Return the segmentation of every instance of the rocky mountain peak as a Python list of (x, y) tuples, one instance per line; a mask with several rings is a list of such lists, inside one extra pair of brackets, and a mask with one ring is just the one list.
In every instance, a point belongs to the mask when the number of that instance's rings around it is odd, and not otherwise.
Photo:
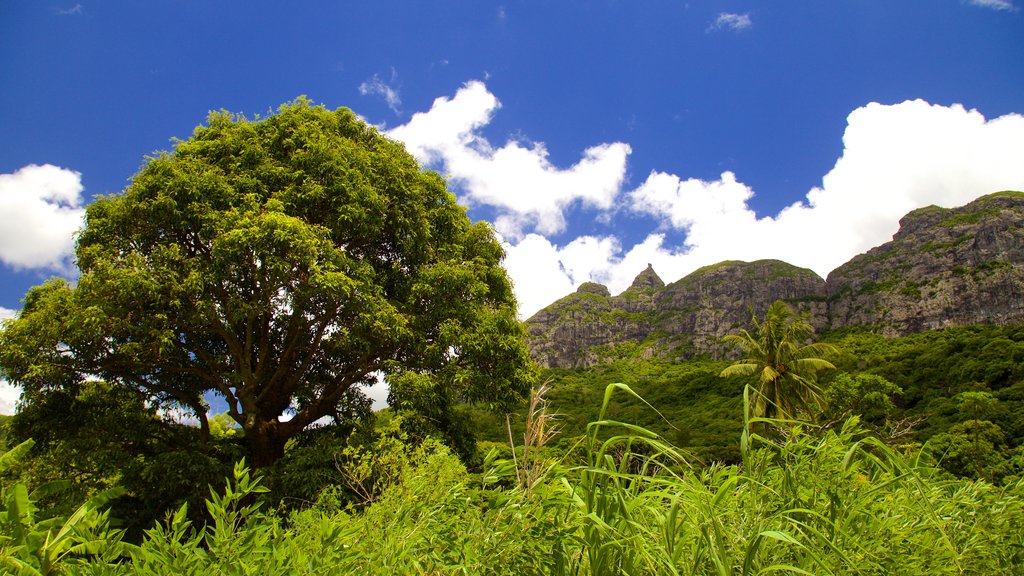
[(960, 325), (983, 324), (1003, 324), (1024, 321), (1024, 192), (1002, 192), (984, 196), (964, 206), (950, 209), (931, 206), (913, 211), (901, 220), (901, 227), (891, 241), (855, 257), (832, 272), (828, 278), (830, 327), (867, 326), (890, 337)]
[(542, 310), (527, 321), (532, 356), (543, 366), (568, 368), (587, 366), (637, 354), (682, 357), (701, 355), (723, 356), (731, 353), (722, 343), (723, 336), (749, 324), (751, 308), (758, 315), (779, 298), (806, 316), (819, 331), (859, 325), (890, 337), (958, 325), (1024, 323), (1024, 192), (1002, 192), (984, 196), (960, 208), (923, 207), (905, 215), (893, 240), (853, 258), (822, 280), (815, 272), (774, 259), (751, 262), (729, 261), (704, 267), (666, 286), (650, 264), (624, 293), (613, 297), (602, 284), (584, 283), (577, 291)]
[(579, 294), (593, 294), (605, 297), (611, 296), (608, 288), (601, 284), (593, 282), (584, 282), (578, 287), (576, 292)]
[(664, 287), (665, 283), (654, 270), (652, 264), (648, 263), (647, 268), (635, 277), (631, 285), (626, 291), (637, 290), (648, 290), (652, 289), (656, 290)]

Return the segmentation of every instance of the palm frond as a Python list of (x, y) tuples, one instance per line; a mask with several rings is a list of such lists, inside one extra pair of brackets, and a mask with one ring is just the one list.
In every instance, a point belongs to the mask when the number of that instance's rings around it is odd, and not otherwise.
[(816, 384), (817, 374), (836, 367), (827, 359), (838, 354), (838, 349), (829, 343), (807, 342), (814, 337), (814, 328), (808, 321), (795, 313), (780, 299), (771, 305), (760, 319), (751, 310), (753, 331), (743, 330), (724, 337), (723, 341), (742, 349), (743, 357), (721, 372), (720, 376), (757, 376), (758, 381), (754, 388), (752, 414), (755, 418), (772, 417), (792, 418), (802, 412), (812, 412), (824, 408), (824, 397)]

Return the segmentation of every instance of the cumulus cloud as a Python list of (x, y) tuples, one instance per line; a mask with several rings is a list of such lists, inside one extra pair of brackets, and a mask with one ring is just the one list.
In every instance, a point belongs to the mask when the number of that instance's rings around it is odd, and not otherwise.
[(82, 225), (84, 214), (81, 177), (79, 173), (47, 164), (26, 166), (10, 174), (0, 174), (0, 261), (16, 269), (36, 268), (67, 272), (72, 269), (73, 235)]
[(434, 101), (429, 112), (419, 112), (413, 115), (408, 123), (390, 130), (388, 135), (403, 142), (410, 153), (426, 164), (443, 163), (446, 157), (459, 156), (461, 149), (477, 147), (480, 138), (476, 131), (489, 123), (501, 104), (482, 82), (472, 81), (456, 92), (455, 98), (439, 97)]
[(390, 109), (396, 114), (400, 114), (401, 110), (401, 101), (399, 89), (393, 86), (397, 81), (397, 73), (393, 68), (390, 82), (386, 82), (376, 74), (370, 79), (362, 83), (358, 88), (360, 94), (364, 96), (371, 95), (377, 95), (382, 97), (385, 101)]
[[(544, 144), (526, 145), (513, 139), (498, 149), (481, 134), (501, 104), (482, 82), (470, 82), (451, 98), (437, 98), (429, 112), (415, 114), (410, 122), (389, 132), (423, 162), (441, 168), (461, 192), (463, 202), (496, 210), (495, 223), (507, 253), (505, 264), (515, 284), (521, 315), (525, 318), (589, 280), (604, 283), (614, 295), (628, 287), (633, 278), (649, 264), (669, 283), (702, 266), (726, 260), (780, 259), (813, 270), (823, 277), (850, 258), (892, 238), (903, 215), (916, 208), (933, 204), (948, 207), (962, 205), (983, 194), (1009, 189), (1024, 190), (1024, 116), (1015, 113), (988, 121), (980, 112), (959, 105), (941, 106), (918, 100), (889, 105), (872, 103), (850, 112), (843, 139), (844, 151), (816, 188), (777, 214), (757, 215), (748, 204), (756, 192), (732, 172), (724, 172), (715, 180), (702, 180), (654, 170), (633, 190), (622, 190), (629, 146), (623, 143), (593, 145), (576, 165), (562, 169), (550, 164)], [(599, 210), (599, 221), (625, 210), (652, 217), (656, 221), (641, 243), (627, 247), (612, 233), (583, 236), (558, 245), (549, 236), (565, 229), (567, 220), (579, 216), (581, 206)], [(682, 243), (667, 240), (683, 235)]]
[[(0, 415), (10, 415), (14, 413), (21, 394), (21, 390), (5, 381), (0, 379)], [(4, 307), (0, 307), (0, 324), (3, 320), (15, 318), (18, 312)]]
[(899, 218), (918, 207), (934, 204), (947, 207), (962, 205), (983, 194), (1006, 189), (1024, 189), (1024, 165), (1018, 160), (1024, 148), (1024, 117), (1014, 114), (988, 121), (979, 112), (956, 105), (947, 107), (916, 100), (894, 105), (869, 104), (849, 114), (842, 156), (822, 181), (822, 186), (809, 191), (804, 201), (794, 203), (776, 215), (758, 218), (746, 203), (754, 192), (726, 171), (717, 181), (682, 180), (669, 174), (652, 173), (642, 185), (629, 194), (632, 209), (659, 217), (665, 225), (687, 232), (684, 248), (677, 256), (688, 261), (686, 268), (727, 259), (777, 258), (813, 270), (823, 276), (848, 259), (890, 239), (898, 229)]
[(1017, 7), (1009, 0), (969, 0), (969, 4), (975, 6), (997, 10), (1008, 11), (1016, 11)]
[(0, 379), (0, 415), (14, 415), (17, 405), (21, 397), (21, 389), (10, 384)]
[(388, 382), (386, 380), (384, 374), (380, 372), (374, 373), (375, 383), (369, 386), (363, 385), (362, 392), (372, 401), (371, 408), (374, 412), (388, 407), (387, 399), (390, 391)]
[(991, 120), (960, 105), (940, 106), (917, 100), (893, 105), (869, 104), (849, 114), (842, 155), (823, 178), (822, 185), (809, 191), (804, 199), (771, 216), (759, 217), (747, 204), (755, 192), (728, 171), (712, 182), (655, 171), (624, 197), (632, 210), (656, 217), (664, 228), (684, 231), (685, 239), (681, 245), (666, 243), (666, 234), (654, 229), (643, 242), (625, 250), (613, 236), (598, 240), (587, 237), (561, 249), (538, 237), (507, 246), (510, 275), (514, 278), (524, 318), (588, 280), (605, 283), (614, 295), (628, 287), (632, 279), (649, 264), (669, 283), (702, 266), (726, 260), (780, 259), (813, 270), (823, 277), (850, 258), (889, 240), (898, 229), (899, 219), (912, 209), (933, 204), (946, 207), (960, 206), (984, 194), (1002, 190), (1024, 190), (1024, 165), (1018, 160), (1024, 148), (1024, 116), (1012, 114)]
[(451, 98), (437, 98), (428, 112), (415, 114), (408, 123), (389, 131), (388, 135), (404, 142), (409, 150), (423, 163), (440, 167), (462, 194), (462, 201), (472, 206), (485, 205), (495, 208), (498, 214), (494, 223), (500, 233), (509, 239), (519, 239), (531, 232), (554, 234), (566, 229), (564, 213), (571, 206), (577, 205), (604, 210), (611, 209), (625, 179), (626, 159), (632, 149), (625, 143), (602, 144), (587, 149), (577, 163), (567, 168), (559, 168), (550, 162), (544, 143), (510, 140), (500, 147), (493, 146), (480, 132), (500, 107), (500, 103), (481, 81), (467, 83)]
[(749, 13), (740, 14), (723, 12), (718, 14), (714, 22), (709, 26), (708, 31), (723, 30), (740, 31), (748, 29), (752, 27), (753, 23)]
[(507, 254), (504, 263), (513, 281), (521, 316), (527, 317), (587, 281), (607, 282), (610, 262), (618, 259), (621, 249), (618, 240), (613, 237), (583, 236), (560, 248), (542, 235), (531, 233), (514, 243), (507, 241), (503, 242)]

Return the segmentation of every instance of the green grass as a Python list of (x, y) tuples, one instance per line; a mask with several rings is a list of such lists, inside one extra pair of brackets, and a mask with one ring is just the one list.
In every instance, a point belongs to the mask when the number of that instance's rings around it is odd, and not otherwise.
[[(741, 445), (744, 464), (701, 466), (693, 455), (648, 429), (608, 417), (614, 404), (629, 399), (657, 416), (658, 411), (626, 385), (607, 386), (595, 418), (575, 447), (542, 463), (532, 456), (533, 474), (527, 488), (516, 468), (523, 463), (489, 454), (481, 471), (471, 475), (444, 447), (436, 443), (395, 452), (403, 455), (389, 483), (372, 503), (359, 509), (340, 507), (326, 492), (315, 505), (283, 517), (260, 508), (253, 498), (265, 489), (240, 465), (225, 488), (212, 492), (207, 504), (212, 520), (207, 526), (191, 526), (183, 508), (149, 531), (140, 546), (122, 545), (119, 557), (80, 546), (45, 573), (56, 574), (676, 574), (720, 576), (766, 574), (1010, 574), (1024, 569), (1024, 487), (1020, 482), (999, 488), (982, 481), (953, 480), (917, 452), (899, 453), (867, 433), (855, 418), (828, 430), (794, 422), (746, 420)], [(8, 567), (18, 554), (5, 523), (0, 558)]]

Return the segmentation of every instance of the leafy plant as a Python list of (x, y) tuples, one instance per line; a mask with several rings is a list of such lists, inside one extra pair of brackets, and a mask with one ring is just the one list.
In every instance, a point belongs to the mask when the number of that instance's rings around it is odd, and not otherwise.
[(724, 337), (724, 341), (734, 344), (743, 350), (744, 357), (721, 372), (721, 376), (757, 376), (757, 384), (754, 391), (752, 411), (755, 416), (777, 417), (784, 420), (797, 417), (799, 413), (823, 409), (824, 401), (816, 380), (819, 372), (836, 368), (825, 357), (836, 354), (838, 350), (831, 344), (820, 342), (807, 342), (814, 334), (813, 327), (805, 320), (793, 313), (781, 299), (770, 306), (761, 320), (752, 315), (753, 333), (745, 330)]
[[(45, 485), (30, 493), (26, 484), (20, 483), (0, 488), (0, 564), (20, 575), (39, 575), (46, 576), (63, 573), (67, 565), (87, 562), (102, 565), (114, 561), (122, 554), (121, 531), (110, 529), (109, 513), (101, 510), (108, 501), (123, 494), (123, 489), (115, 488), (96, 494), (78, 508), (68, 517), (57, 516), (39, 519), (36, 502), (41, 492), (50, 491), (59, 488), (58, 484)], [(31, 440), (27, 440), (0, 456), (0, 472), (5, 471), (23, 458), (35, 443)]]

